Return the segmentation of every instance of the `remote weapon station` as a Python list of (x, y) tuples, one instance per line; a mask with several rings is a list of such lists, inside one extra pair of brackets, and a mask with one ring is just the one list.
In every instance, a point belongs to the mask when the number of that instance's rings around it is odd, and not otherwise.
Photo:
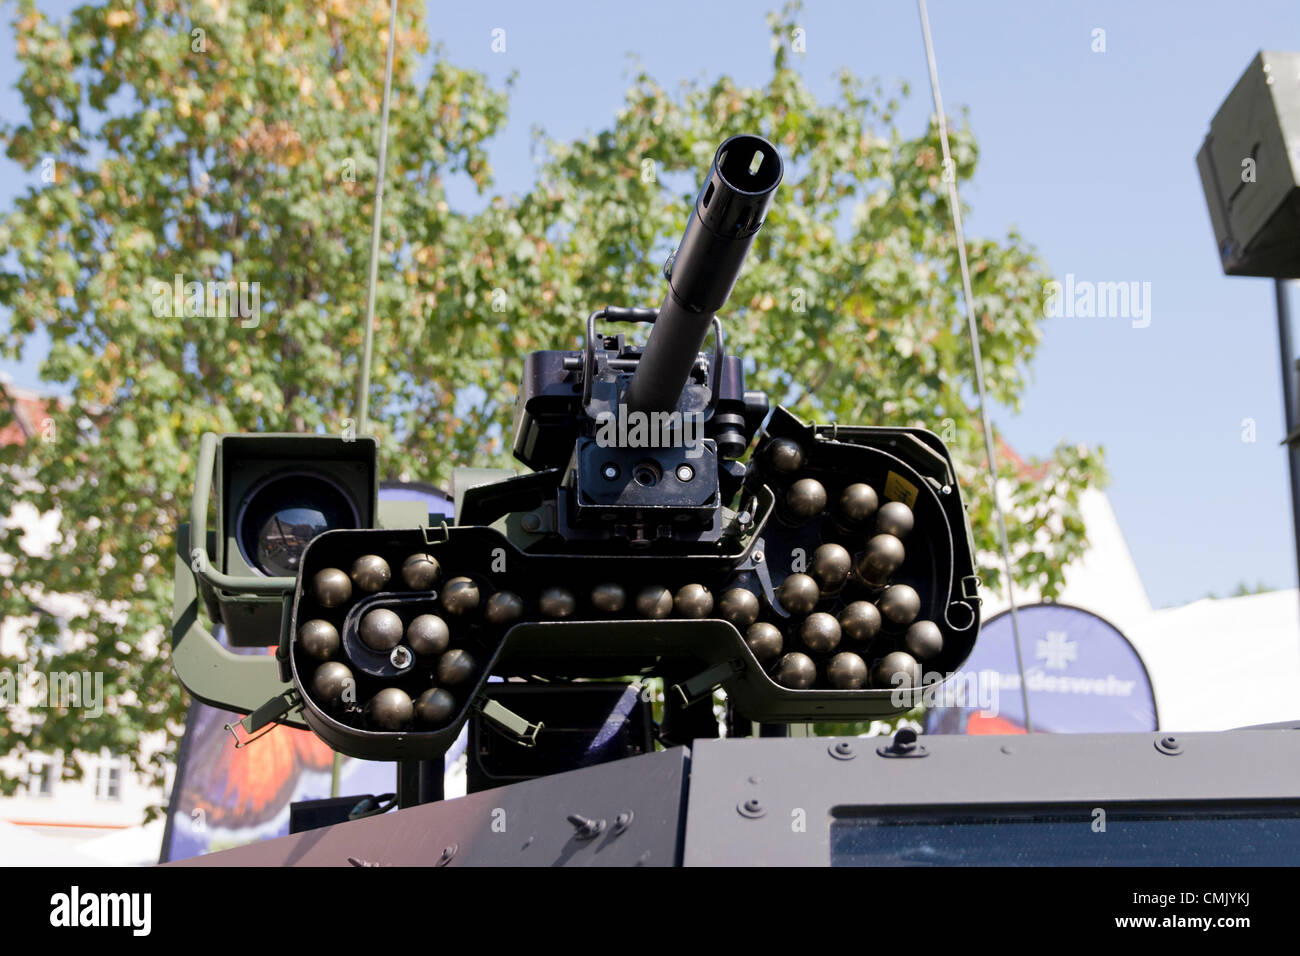
[[(191, 526), (182, 530), (176, 574), (175, 666), (182, 682), (198, 700), (251, 715), (241, 723), (248, 734), (275, 722), (308, 727), (342, 755), (401, 762), (403, 806), (438, 799), (443, 757), (468, 721), (471, 791), (648, 753), (720, 735), (714, 692), (724, 694), (726, 736), (781, 736), (790, 722), (882, 718), (911, 708), (908, 689), (956, 670), (971, 652), (980, 624), (970, 531), (949, 454), (939, 438), (925, 429), (806, 424), (746, 386), (743, 357), (726, 352), (722, 311), (781, 183), (783, 168), (777, 149), (761, 137), (739, 134), (720, 145), (675, 252), (663, 267), (667, 287), (659, 308), (607, 306), (589, 314), (583, 349), (534, 351), (525, 362), (513, 426), (513, 454), (529, 470), (521, 475), (464, 468), (456, 474), (453, 521), (379, 498), (374, 440), (292, 434), (203, 436)], [(224, 625), (229, 645), (276, 647), (274, 655), (235, 654), (215, 640), (200, 611)], [(649, 324), (646, 346), (633, 345), (617, 325)], [(662, 678), (662, 709), (654, 720), (650, 678)]]
[[(536, 351), (525, 361), (513, 426), (513, 451), (526, 473), (458, 469), (447, 515), (431, 516), (428, 502), (380, 499), (374, 439), (295, 434), (203, 436), (190, 525), (179, 529), (172, 659), (181, 681), (198, 700), (241, 713), (246, 735), (279, 723), (312, 730), (339, 754), (397, 762), (397, 814), (375, 798), (316, 802), (288, 837), (194, 859), (195, 864), (723, 864), (742, 865), (1295, 863), (1300, 724), (1223, 732), (917, 736), (903, 727), (889, 741), (801, 736), (809, 721), (859, 721), (909, 710), (920, 688), (954, 673), (970, 655), (981, 623), (971, 536), (947, 449), (924, 429), (806, 424), (745, 385), (744, 360), (725, 348), (722, 311), (782, 180), (782, 159), (765, 139), (741, 134), (721, 144), (664, 275), (668, 285), (658, 309), (609, 304), (590, 313), (583, 349)], [(1282, 161), (1296, 87), (1280, 81), (1287, 54), (1260, 54), (1216, 118), (1200, 164), (1227, 271), (1292, 275), (1267, 258), (1295, 235), (1298, 186)], [(444, 755), (467, 726), (467, 796), (442, 801)], [(1238, 157), (1258, 155), (1270, 183), (1239, 189)], [(628, 322), (651, 325), (643, 349), (615, 327)], [(1292, 356), (1278, 284), (1284, 366)], [(1111, 836), (1095, 836), (1102, 806)]]

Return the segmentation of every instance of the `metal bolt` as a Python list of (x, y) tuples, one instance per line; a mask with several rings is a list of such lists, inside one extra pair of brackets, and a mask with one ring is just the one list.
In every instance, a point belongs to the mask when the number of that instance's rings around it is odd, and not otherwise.
[(521, 526), (523, 530), (530, 533), (539, 531), (541, 527), (541, 517), (532, 511), (523, 515), (521, 519)]
[(835, 758), (841, 760), (851, 760), (857, 755), (851, 743), (847, 741), (841, 741), (832, 745), (828, 748), (830, 755)]
[(413, 657), (409, 649), (404, 645), (395, 646), (390, 654), (390, 663), (400, 670), (405, 670), (410, 667), (413, 662)]
[(928, 755), (927, 748), (918, 742), (916, 731), (910, 728), (903, 727), (896, 732), (889, 745), (878, 747), (876, 752), (883, 757), (902, 757), (911, 758), (924, 757)]
[(611, 481), (615, 480), (619, 475), (619, 469), (617, 465), (613, 463), (607, 463), (603, 468), (602, 473), (604, 478)]
[(605, 831), (606, 822), (604, 819), (594, 820), (578, 814), (570, 814), (566, 818), (575, 828), (576, 832), (575, 836), (579, 839), (590, 839)]
[(458, 851), (458, 844), (454, 843), (445, 847), (435, 865), (440, 867), (445, 866), (451, 861)]
[(676, 475), (679, 481), (684, 482), (688, 482), (692, 480), (694, 476), (694, 470), (689, 464), (680, 464), (676, 470)]
[(631, 824), (634, 818), (634, 812), (629, 810), (619, 814), (616, 818), (612, 831), (612, 835), (618, 835), (624, 832)]

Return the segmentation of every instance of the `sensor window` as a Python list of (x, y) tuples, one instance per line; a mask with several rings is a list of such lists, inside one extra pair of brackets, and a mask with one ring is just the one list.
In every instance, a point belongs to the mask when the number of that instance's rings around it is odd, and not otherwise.
[(356, 527), (359, 520), (356, 506), (339, 487), (316, 475), (300, 473), (284, 473), (267, 479), (250, 492), (241, 508), (238, 524), (238, 544), (245, 560), (251, 567), (269, 576), (296, 576), (303, 551), (313, 538), (327, 530)]

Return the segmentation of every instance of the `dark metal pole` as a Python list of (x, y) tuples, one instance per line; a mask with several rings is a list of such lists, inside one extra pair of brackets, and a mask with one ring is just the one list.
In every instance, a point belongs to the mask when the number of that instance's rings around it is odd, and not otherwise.
[(435, 802), (444, 799), (444, 758), (438, 757), (430, 760), (405, 760), (397, 762), (397, 796), (399, 809)]
[(403, 760), (397, 762), (397, 805), (400, 810), (420, 804), (420, 760)]
[(1275, 289), (1280, 355), (1281, 353), (1284, 414), (1287, 432), (1288, 456), (1293, 526), (1297, 561), (1296, 570), (1300, 573), (1300, 436), (1297, 432), (1300, 409), (1297, 405), (1296, 390), (1296, 358), (1292, 339), (1286, 281), (1282, 279), (1275, 279)]

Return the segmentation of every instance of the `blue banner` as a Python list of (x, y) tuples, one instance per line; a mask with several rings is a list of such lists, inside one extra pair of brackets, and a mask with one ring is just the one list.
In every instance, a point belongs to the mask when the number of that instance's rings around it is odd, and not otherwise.
[[(1156, 706), (1148, 674), (1139, 655), (1122, 633), (1100, 616), (1073, 606), (1043, 603), (1018, 608), (1020, 639), (1030, 710), (1034, 731), (1071, 734), (1158, 730)], [(984, 624), (972, 654), (939, 698), (944, 705), (927, 709), (924, 726), (927, 733), (997, 734), (1025, 732), (1025, 717), (1010, 614), (1003, 611)]]

